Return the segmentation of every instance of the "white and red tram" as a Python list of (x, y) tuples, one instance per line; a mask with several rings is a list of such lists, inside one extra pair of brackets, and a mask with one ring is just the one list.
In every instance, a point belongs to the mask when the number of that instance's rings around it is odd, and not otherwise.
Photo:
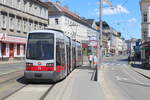
[(59, 30), (53, 29), (48, 29), (44, 30), (39, 30), (33, 31), (28, 33), (28, 37), (26, 51), (26, 69), (24, 73), (25, 78), (28, 80), (45, 80), (56, 81), (60, 80), (64, 78), (76, 67), (82, 65), (82, 48), (80, 43), (72, 40), (69, 37), (65, 36), (63, 32)]

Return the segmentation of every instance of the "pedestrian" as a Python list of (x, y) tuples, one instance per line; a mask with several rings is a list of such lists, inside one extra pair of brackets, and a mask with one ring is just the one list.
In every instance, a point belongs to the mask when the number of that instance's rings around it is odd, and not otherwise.
[(91, 53), (89, 56), (89, 61), (91, 67), (92, 65), (93, 59), (93, 55)]
[(130, 54), (128, 57), (128, 64), (130, 64), (131, 60)]
[(93, 63), (95, 69), (97, 66), (97, 56), (95, 54), (93, 58)]

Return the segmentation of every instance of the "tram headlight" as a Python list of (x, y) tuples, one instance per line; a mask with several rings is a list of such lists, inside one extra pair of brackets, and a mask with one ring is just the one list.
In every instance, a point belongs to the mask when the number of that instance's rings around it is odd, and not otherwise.
[(26, 67), (32, 67), (33, 65), (33, 63), (26, 63)]
[(54, 67), (54, 64), (52, 63), (47, 63), (46, 66), (49, 67)]

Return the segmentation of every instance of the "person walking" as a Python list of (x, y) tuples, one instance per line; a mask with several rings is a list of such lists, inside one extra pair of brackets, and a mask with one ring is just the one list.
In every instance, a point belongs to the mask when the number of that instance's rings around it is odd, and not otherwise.
[(129, 54), (128, 59), (128, 64), (130, 64), (131, 60), (131, 56)]
[(90, 56), (89, 54), (89, 59), (90, 67), (92, 67), (93, 57), (92, 53)]
[(97, 57), (98, 56), (94, 55), (93, 60), (93, 64), (94, 66), (92, 67), (96, 68), (97, 66)]

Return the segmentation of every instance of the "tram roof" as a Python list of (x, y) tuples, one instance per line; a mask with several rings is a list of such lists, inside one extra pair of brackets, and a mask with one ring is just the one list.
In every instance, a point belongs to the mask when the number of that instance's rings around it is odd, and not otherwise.
[(63, 31), (57, 29), (53, 29), (48, 28), (41, 30), (35, 30), (28, 33), (39, 33), (43, 32), (46, 33), (47, 31), (47, 33), (51, 31), (55, 32), (53, 31), (55, 31), (59, 32), (64, 33)]

